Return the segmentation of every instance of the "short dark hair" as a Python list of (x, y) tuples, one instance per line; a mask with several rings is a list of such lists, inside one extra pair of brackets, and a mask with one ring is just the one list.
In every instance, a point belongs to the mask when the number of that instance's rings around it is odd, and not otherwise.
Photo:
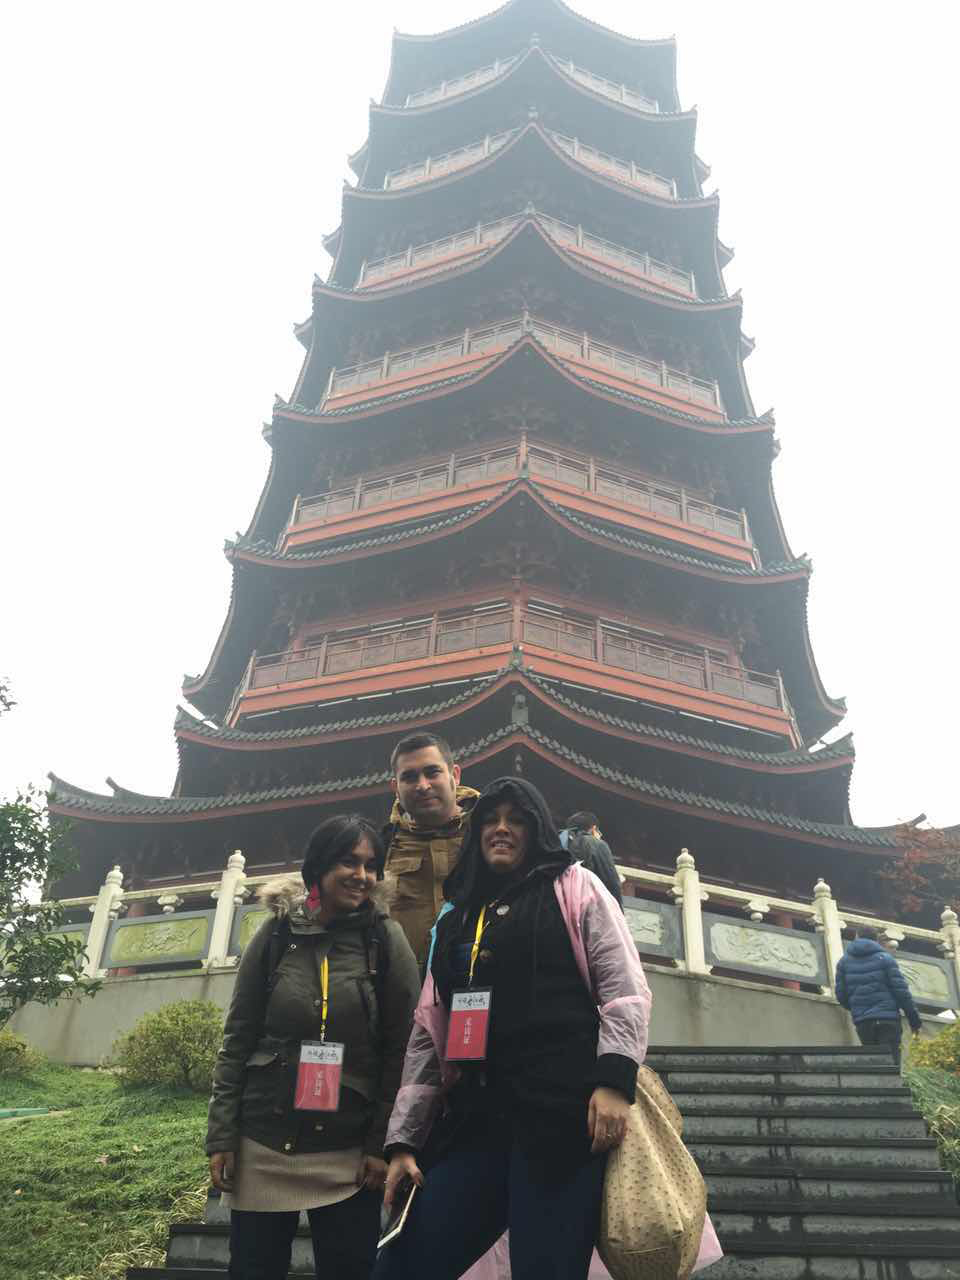
[(428, 732), (409, 734), (400, 740), (393, 748), (390, 758), (391, 773), (396, 774), (397, 761), (400, 756), (410, 754), (428, 748), (433, 747), (437, 749), (448, 767), (452, 769), (455, 763), (452, 749), (445, 739), (435, 734)]
[(301, 874), (306, 888), (319, 883), (320, 879), (343, 857), (352, 851), (364, 836), (369, 840), (376, 859), (377, 878), (382, 880), (385, 855), (383, 843), (379, 832), (364, 816), (354, 813), (332, 815), (320, 824), (309, 837), (305, 851)]
[(567, 827), (575, 830), (588, 831), (595, 826), (599, 825), (598, 816), (589, 811), (578, 811), (567, 818)]
[(871, 925), (861, 924), (856, 925), (856, 935), (857, 937), (875, 941), (879, 940), (878, 929)]

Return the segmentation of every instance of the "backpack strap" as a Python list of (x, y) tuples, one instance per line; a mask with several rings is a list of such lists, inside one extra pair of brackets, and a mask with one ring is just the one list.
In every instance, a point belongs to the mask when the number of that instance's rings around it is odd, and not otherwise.
[(276, 981), (277, 971), (284, 954), (290, 943), (291, 930), (288, 916), (276, 917), (264, 954), (264, 975), (266, 988), (268, 993), (272, 991)]

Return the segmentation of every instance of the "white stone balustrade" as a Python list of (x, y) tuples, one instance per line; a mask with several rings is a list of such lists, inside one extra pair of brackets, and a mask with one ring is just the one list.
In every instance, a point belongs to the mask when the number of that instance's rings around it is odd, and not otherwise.
[[(627, 906), (634, 898), (662, 901), (665, 896), (675, 900), (683, 952), (663, 953), (663, 962), (693, 975), (708, 976), (718, 963), (726, 973), (742, 974), (757, 982), (772, 981), (788, 994), (795, 980), (831, 998), (837, 963), (844, 952), (843, 930), (861, 924), (871, 925), (891, 949), (896, 949), (903, 972), (928, 1007), (954, 1007), (960, 984), (960, 919), (950, 907), (943, 909), (940, 930), (925, 929), (842, 911), (822, 877), (815, 884), (811, 901), (803, 902), (702, 882), (693, 855), (683, 848), (673, 876), (621, 865), (617, 869), (627, 890)], [(152, 903), (153, 920), (158, 909), (172, 922), (184, 906), (196, 916), (198, 901), (216, 902), (204, 969), (230, 969), (238, 960), (229, 954), (236, 913), (269, 876), (246, 876), (244, 854), (238, 849), (231, 854), (219, 881), (167, 886), (161, 889), (124, 891), (121, 867), (111, 868), (96, 896), (63, 900), (65, 909), (88, 909), (93, 917), (86, 942), (86, 976), (104, 977), (102, 963), (111, 926), (134, 902)], [(802, 971), (811, 954), (819, 955), (815, 977)], [(743, 967), (727, 954), (731, 937)], [(794, 929), (769, 923), (786, 918), (795, 922)], [(948, 962), (949, 971), (932, 954), (938, 950)], [(718, 951), (717, 936), (726, 938), (725, 950)], [(764, 960), (765, 950), (781, 960)], [(729, 917), (717, 917), (725, 909), (733, 909)], [(704, 904), (712, 904), (705, 921)], [(909, 950), (911, 942), (921, 949)]]
[(216, 909), (207, 958), (204, 965), (208, 968), (223, 967), (230, 964), (236, 964), (238, 958), (228, 955), (235, 910), (243, 902), (247, 892), (244, 873), (245, 859), (241, 851), (235, 850), (228, 859), (227, 866), (222, 875), (220, 886), (211, 892), (211, 896), (216, 902)]

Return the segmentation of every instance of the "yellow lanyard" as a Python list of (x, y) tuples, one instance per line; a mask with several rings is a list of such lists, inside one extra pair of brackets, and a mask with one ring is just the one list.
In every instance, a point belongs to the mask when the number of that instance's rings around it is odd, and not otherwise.
[(322, 1044), (325, 1040), (325, 1035), (328, 1012), (329, 970), (329, 960), (327, 956), (324, 956), (321, 966), (321, 988), (322, 998), (321, 1029), (320, 1038)]
[(480, 912), (477, 924), (475, 938), (471, 953), (468, 984), (472, 986), (474, 971), (484, 929), (485, 920), (486, 906), (483, 906)]

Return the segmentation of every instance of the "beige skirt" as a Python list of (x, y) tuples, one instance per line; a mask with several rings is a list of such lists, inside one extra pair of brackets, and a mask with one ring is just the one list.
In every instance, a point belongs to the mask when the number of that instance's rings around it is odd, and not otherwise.
[(242, 1137), (236, 1160), (233, 1192), (223, 1194), (222, 1203), (227, 1208), (247, 1211), (278, 1212), (301, 1210), (325, 1206), (345, 1200), (358, 1191), (357, 1175), (363, 1155), (361, 1148), (288, 1155)]

